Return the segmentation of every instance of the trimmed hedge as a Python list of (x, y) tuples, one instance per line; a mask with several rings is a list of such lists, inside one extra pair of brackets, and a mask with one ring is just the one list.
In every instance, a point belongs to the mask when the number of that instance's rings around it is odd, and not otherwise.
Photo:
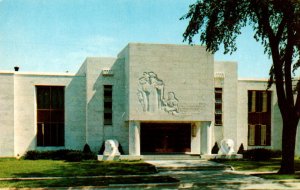
[(242, 142), (238, 150), (237, 154), (244, 154), (244, 150), (245, 152), (244, 147)]
[(254, 149), (244, 150), (243, 157), (246, 159), (257, 161), (266, 161), (271, 159), (272, 158), (277, 158), (281, 157), (281, 151), (277, 150), (273, 150), (261, 148), (258, 148)]
[(74, 161), (91, 160), (96, 160), (97, 158), (97, 157), (94, 153), (90, 152), (91, 153), (85, 153), (81, 151), (73, 150), (61, 149), (63, 150), (47, 151), (27, 151), (25, 155), (24, 154), (23, 159), (28, 160), (51, 159), (49, 160), (62, 160), (74, 162)]
[(218, 144), (217, 143), (216, 141), (211, 151), (212, 154), (218, 154), (219, 148)]

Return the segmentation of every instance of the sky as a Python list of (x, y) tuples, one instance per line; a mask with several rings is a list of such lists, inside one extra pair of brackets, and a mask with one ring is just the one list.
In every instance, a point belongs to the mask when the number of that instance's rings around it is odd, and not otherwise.
[[(129, 42), (172, 44), (189, 44), (183, 41), (182, 37), (189, 20), (179, 20), (179, 18), (188, 12), (189, 5), (195, 2), (195, 0), (0, 0), (0, 70), (12, 71), (15, 66), (20, 66), (20, 71), (49, 72), (76, 72), (84, 61), (86, 57), (115, 57)], [(263, 48), (259, 43), (254, 40), (252, 28), (248, 27), (242, 30), (242, 34), (237, 38), (237, 51), (231, 55), (224, 55), (222, 50), (216, 52), (214, 57), (216, 61), (234, 61), (238, 62), (238, 75), (242, 78), (267, 78), (271, 61), (263, 52)], [(195, 38), (194, 43), (199, 45), (199, 40)]]

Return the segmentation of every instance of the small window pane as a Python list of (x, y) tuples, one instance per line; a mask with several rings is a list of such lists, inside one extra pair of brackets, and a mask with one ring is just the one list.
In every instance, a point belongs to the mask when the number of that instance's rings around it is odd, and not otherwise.
[(50, 109), (50, 88), (48, 87), (38, 87), (37, 90), (37, 105), (38, 109)]
[(112, 125), (112, 111), (113, 113), (112, 106), (112, 85), (104, 85), (104, 93), (103, 91), (104, 97), (104, 101), (103, 99), (104, 105), (104, 115), (103, 117), (104, 121), (104, 125)]

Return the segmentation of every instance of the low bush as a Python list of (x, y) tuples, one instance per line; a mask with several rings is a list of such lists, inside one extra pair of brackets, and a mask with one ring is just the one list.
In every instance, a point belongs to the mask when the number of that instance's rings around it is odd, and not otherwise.
[(216, 141), (215, 144), (212, 149), (211, 153), (214, 154), (218, 154), (219, 148), (218, 144), (217, 143)]
[(27, 151), (25, 155), (23, 157), (24, 159), (31, 160), (36, 160), (40, 159), (40, 152), (38, 151)]
[(84, 153), (80, 151), (73, 151), (68, 153), (67, 152), (65, 160), (69, 162), (79, 162), (83, 160), (83, 157)]
[(89, 145), (87, 144), (85, 144), (83, 149), (83, 153), (88, 154), (92, 153), (92, 152)]
[[(36, 160), (43, 159), (58, 160), (75, 161), (88, 160), (96, 160), (97, 158), (97, 157), (94, 153), (90, 152), (91, 153), (85, 153), (81, 151), (74, 150), (60, 149), (62, 150), (48, 151), (27, 151), (25, 155), (24, 154), (23, 159), (28, 160)], [(73, 156), (76, 158), (71, 158)]]
[(245, 152), (244, 147), (242, 142), (238, 150), (237, 154), (244, 154), (244, 150)]
[(255, 149), (245, 150), (243, 154), (243, 156), (246, 160), (247, 159), (255, 161), (266, 161), (271, 159), (272, 158), (277, 158), (281, 156), (281, 151), (275, 150), (275, 151), (273, 150), (261, 148), (257, 148)]

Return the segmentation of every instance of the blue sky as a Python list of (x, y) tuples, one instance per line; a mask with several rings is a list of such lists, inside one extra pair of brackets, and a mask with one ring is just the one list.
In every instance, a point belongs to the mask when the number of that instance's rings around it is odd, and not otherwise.
[[(0, 70), (13, 70), (14, 66), (19, 65), (21, 71), (66, 72), (76, 72), (86, 57), (91, 56), (105, 56), (114, 57), (130, 42), (153, 43), (184, 44), (182, 35), (187, 25), (188, 21), (181, 21), (178, 19), (188, 11), (188, 6), (196, 1), (193, 0), (85, 0), (0, 0)], [(231, 55), (223, 55), (222, 51), (215, 53), (215, 60), (220, 61), (237, 61), (239, 69), (239, 77), (267, 77), (269, 68), (271, 62), (266, 54), (264, 56), (262, 46), (253, 39), (253, 33), (250, 27), (243, 30), (243, 34), (238, 39), (238, 51)], [(195, 39), (196, 44), (200, 42)]]

